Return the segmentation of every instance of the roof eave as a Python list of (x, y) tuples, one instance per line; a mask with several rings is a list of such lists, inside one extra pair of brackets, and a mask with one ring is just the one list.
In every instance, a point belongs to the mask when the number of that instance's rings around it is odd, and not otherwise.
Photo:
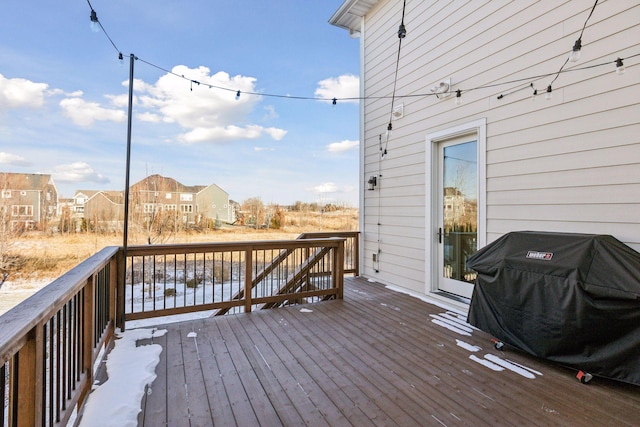
[(345, 0), (338, 10), (333, 15), (329, 20), (329, 24), (348, 30), (351, 34), (360, 33), (360, 28), (361, 20), (379, 0)]

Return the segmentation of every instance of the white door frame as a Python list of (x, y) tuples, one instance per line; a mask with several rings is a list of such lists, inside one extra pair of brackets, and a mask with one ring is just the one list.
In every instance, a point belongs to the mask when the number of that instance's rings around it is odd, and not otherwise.
[(440, 204), (438, 200), (439, 187), (438, 178), (438, 143), (466, 135), (477, 135), (478, 162), (478, 250), (486, 245), (486, 117), (474, 121), (428, 134), (426, 138), (425, 153), (425, 234), (425, 294), (438, 292), (438, 239), (437, 232)]

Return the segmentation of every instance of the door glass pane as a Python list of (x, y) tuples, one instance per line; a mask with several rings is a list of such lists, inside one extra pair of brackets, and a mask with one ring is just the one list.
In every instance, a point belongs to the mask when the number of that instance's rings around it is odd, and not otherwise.
[(443, 201), (444, 255), (443, 259), (444, 277), (467, 282), (475, 282), (475, 273), (466, 267), (466, 261), (477, 249), (477, 233), (478, 229), (477, 208), (478, 169), (477, 164), (477, 141), (463, 143), (444, 147), (443, 157)]

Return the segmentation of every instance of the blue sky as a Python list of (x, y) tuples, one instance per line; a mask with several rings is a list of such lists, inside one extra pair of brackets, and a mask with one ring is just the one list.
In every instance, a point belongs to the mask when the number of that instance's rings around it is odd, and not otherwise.
[[(251, 95), (247, 92), (299, 97), (338, 99), (358, 96), (359, 42), (344, 31), (327, 23), (343, 0), (241, 0), (227, 1), (193, 0), (184, 3), (173, 0), (91, 0), (91, 5), (116, 47), (103, 34), (90, 31), (90, 8), (86, 0), (54, 2), (38, 0), (30, 2), (5, 2), (0, 19), (0, 172), (51, 173), (62, 197), (72, 197), (77, 189), (124, 190), (126, 145), (129, 54), (136, 54), (131, 162), (131, 184), (153, 173), (173, 177), (186, 185), (219, 184), (236, 202), (259, 196), (266, 203), (290, 204), (296, 201), (341, 203), (357, 207), (358, 167), (358, 102), (344, 100), (337, 103)], [(118, 50), (125, 56), (124, 66), (118, 62)], [(161, 69), (186, 77), (180, 78)]]

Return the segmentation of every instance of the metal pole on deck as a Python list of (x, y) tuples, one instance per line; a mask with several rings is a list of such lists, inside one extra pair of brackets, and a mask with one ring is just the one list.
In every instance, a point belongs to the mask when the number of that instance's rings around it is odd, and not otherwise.
[[(124, 295), (124, 290), (126, 283), (126, 271), (127, 255), (128, 237), (129, 203), (130, 171), (131, 142), (132, 124), (133, 89), (134, 63), (136, 58), (134, 54), (130, 54), (129, 84), (128, 93), (128, 116), (127, 133), (126, 156), (126, 170), (125, 181), (124, 204), (123, 244), (123, 262), (122, 285), (120, 290)], [(120, 327), (123, 332), (125, 327), (124, 317), (126, 301), (123, 296), (123, 307), (121, 307), (122, 319), (120, 319)]]

